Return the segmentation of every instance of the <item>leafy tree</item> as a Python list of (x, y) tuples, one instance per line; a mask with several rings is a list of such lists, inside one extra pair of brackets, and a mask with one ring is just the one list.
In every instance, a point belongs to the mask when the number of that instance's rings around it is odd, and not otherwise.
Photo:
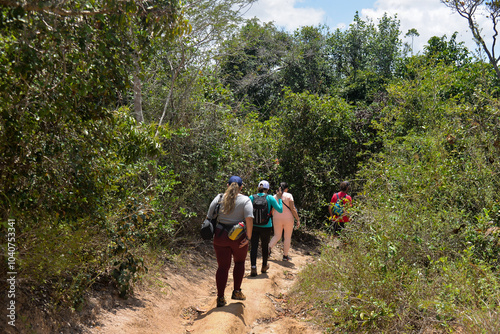
[[(3, 184), (5, 193), (21, 191), (26, 185), (19, 184), (15, 176), (18, 172), (24, 175), (39, 174), (43, 172), (39, 167), (45, 160), (53, 162), (45, 172), (49, 175), (51, 169), (63, 168), (72, 161), (58, 162), (59, 154), (79, 149), (72, 144), (64, 145), (64, 141), (69, 137), (70, 130), (86, 132), (91, 120), (109, 119), (110, 115), (108, 109), (125, 102), (129, 86), (128, 73), (133, 67), (134, 46), (129, 36), (132, 18), (143, 21), (143, 25), (150, 21), (148, 28), (158, 34), (168, 34), (175, 30), (173, 25), (163, 26), (161, 22), (173, 18), (166, 14), (176, 15), (175, 8), (167, 4), (151, 3), (145, 8), (142, 2), (84, 2), (72, 1), (47, 6), (41, 2), (22, 3), (10, 2), (3, 4), (2, 13), (9, 13), (2, 22), (2, 74), (0, 84), (2, 88), (1, 99), (3, 150), (1, 162), (6, 172)], [(64, 209), (57, 203), (52, 203), (59, 209)], [(91, 137), (85, 137), (88, 143), (92, 142)], [(82, 160), (83, 165), (92, 162)], [(43, 186), (43, 182), (36, 185)]]
[(325, 203), (329, 200), (328, 196), (337, 186), (341, 180), (347, 179), (353, 176), (357, 167), (357, 147), (352, 128), (354, 120), (354, 114), (351, 107), (339, 97), (321, 96), (305, 93), (293, 93), (288, 89), (281, 104), (277, 122), (282, 136), (278, 144), (277, 153), (279, 160), (279, 180), (285, 180), (295, 189), (296, 203), (302, 210), (303, 214), (309, 213), (316, 223), (322, 221), (325, 215)]
[(468, 50), (465, 46), (463, 42), (457, 43), (456, 38), (458, 33), (456, 31), (451, 37), (449, 42), (446, 41), (446, 36), (438, 37), (435, 36), (430, 38), (427, 45), (424, 48), (424, 55), (437, 61), (441, 61), (447, 64), (453, 64), (458, 67), (470, 62), (470, 58)]
[(144, 121), (142, 106), (142, 78), (146, 75), (143, 70), (145, 64), (149, 63), (150, 59), (158, 47), (177, 37), (191, 32), (191, 26), (183, 16), (184, 13), (181, 11), (180, 2), (176, 1), (169, 1), (165, 4), (158, 1), (148, 1), (149, 10), (163, 6), (167, 7), (167, 11), (157, 16), (151, 15), (145, 18), (143, 15), (132, 17), (130, 24), (130, 36), (133, 48), (132, 53), (132, 58), (134, 66), (134, 71), (132, 71), (133, 80), (134, 112), (136, 120), (140, 122)]
[(349, 77), (355, 80), (360, 70), (365, 69), (368, 63), (368, 54), (369, 56), (368, 44), (369, 38), (375, 34), (375, 27), (370, 22), (366, 22), (361, 19), (357, 13), (355, 14), (354, 21), (345, 32), (339, 29), (336, 30), (336, 31), (330, 39), (331, 53), (335, 60), (335, 68), (338, 78), (344, 78)]
[(331, 49), (329, 54), (336, 76), (339, 93), (349, 101), (364, 101), (371, 102), (380, 88), (386, 80), (392, 77), (396, 60), (399, 53), (400, 42), (399, 38), (399, 21), (386, 15), (379, 20), (378, 27), (369, 20), (365, 22), (356, 14), (353, 22), (346, 31), (336, 30), (328, 41)]
[(414, 38), (420, 36), (420, 35), (416, 29), (414, 28), (410, 28), (412, 29), (409, 29), (405, 36), (406, 37), (411, 37), (411, 46), (409, 46), (410, 50), (411, 50), (411, 54), (413, 55), (414, 45), (413, 47), (414, 42)]
[(196, 0), (187, 2), (184, 8), (185, 17), (189, 20), (192, 29), (189, 35), (179, 35), (170, 40), (165, 40), (156, 44), (151, 52), (150, 62), (145, 65), (144, 88), (147, 93), (144, 98), (144, 104), (147, 111), (144, 116), (148, 122), (155, 122), (159, 125), (167, 123), (174, 126), (188, 126), (196, 116), (198, 101), (192, 97), (197, 95), (199, 89), (204, 89), (203, 84), (200, 88), (200, 76), (212, 76), (214, 61), (218, 54), (221, 42), (227, 39), (242, 19), (242, 11), (255, 0), (233, 0), (203, 1)]
[(130, 34), (146, 34), (166, 36), (179, 33), (183, 28), (178, 3), (161, 1), (22, 1), (0, 1), (0, 164), (2, 171), (0, 182), (0, 215), (3, 221), (13, 217), (17, 221), (19, 252), (19, 271), (26, 279), (26, 284), (35, 287), (45, 283), (56, 300), (65, 304), (80, 305), (86, 288), (100, 275), (106, 273), (109, 268), (118, 270), (115, 280), (124, 292), (141, 267), (141, 261), (133, 252), (132, 246), (152, 231), (147, 231), (150, 221), (140, 211), (148, 211), (149, 193), (143, 191), (152, 177), (145, 162), (160, 152), (158, 143), (154, 140), (152, 128), (146, 125), (138, 127), (128, 115), (129, 109), (119, 107), (127, 104), (131, 86), (130, 73), (134, 71), (134, 58), (142, 45)]
[(293, 92), (298, 93), (307, 91), (313, 94), (326, 94), (333, 83), (333, 77), (332, 68), (329, 62), (328, 51), (326, 41), (329, 34), (327, 28), (323, 27), (318, 27), (306, 26), (298, 29), (294, 32), (292, 48), (288, 54), (283, 59), (284, 64), (281, 70), (282, 86), (289, 87)]
[(275, 108), (281, 93), (282, 85), (280, 74), (283, 64), (283, 58), (289, 51), (292, 43), (289, 35), (285, 32), (280, 31), (271, 23), (265, 23), (261, 26), (257, 18), (247, 21), (240, 31), (223, 44), (224, 51), (220, 57), (220, 76), (225, 84), (229, 85), (234, 92), (238, 101), (246, 100), (258, 110), (265, 118), (269, 117), (270, 111)]
[[(111, 22), (115, 27), (114, 33), (118, 35), (121, 40), (126, 42), (129, 48), (125, 54), (134, 61), (133, 71), (134, 107), (136, 118), (140, 123), (143, 119), (142, 113), (140, 72), (142, 62), (147, 61), (149, 46), (157, 39), (169, 39), (176, 35), (182, 34), (189, 30), (189, 24), (183, 19), (179, 1), (134, 0), (126, 1), (116, 1), (104, 0), (98, 2), (79, 0), (65, 2), (34, 1), (27, 3), (16, 1), (2, 1), (0, 4), (4, 9), (6, 20), (2, 22), (3, 15), (0, 19), (0, 26), (9, 25), (10, 18), (22, 15), (26, 12), (44, 15), (53, 14), (57, 20), (72, 18), (78, 24), (87, 25), (87, 35), (91, 35), (93, 28), (102, 29), (103, 25), (108, 24), (102, 19), (106, 16), (111, 18)], [(96, 19), (96, 27), (88, 23)], [(108, 35), (105, 40), (109, 40), (110, 36)]]
[(173, 131), (170, 137), (160, 139), (165, 153), (156, 158), (158, 166), (172, 173), (178, 182), (172, 189), (176, 200), (170, 201), (173, 195), (163, 195), (158, 198), (158, 206), (163, 208), (159, 211), (169, 213), (176, 223), (175, 238), (163, 238), (164, 244), (175, 242), (181, 238), (191, 237), (197, 224), (193, 224), (193, 215), (201, 216), (206, 214), (205, 210), (214, 193), (222, 191), (221, 187), (227, 180), (228, 173), (242, 174), (244, 170), (235, 169), (239, 164), (232, 160), (233, 154), (232, 150), (238, 151), (241, 147), (234, 145), (245, 122), (239, 117), (248, 112), (245, 105), (239, 105), (231, 91), (221, 83), (216, 61), (220, 52), (220, 43), (232, 35), (241, 19), (242, 12), (251, 1), (240, 1), (230, 0), (210, 1), (191, 1), (186, 4), (185, 13), (192, 27), (191, 33), (165, 42), (163, 45), (157, 44), (151, 62), (147, 64), (146, 77), (144, 88), (148, 93), (144, 98), (146, 122), (154, 124), (160, 131), (164, 125)]
[(399, 21), (396, 16), (393, 18), (384, 13), (384, 17), (380, 18), (377, 26), (376, 33), (372, 41), (370, 41), (369, 47), (373, 56), (372, 62), (373, 61), (376, 73), (386, 78), (391, 78), (394, 71), (394, 64), (396, 59), (399, 55), (401, 44), (399, 37), (400, 33), (399, 26)]

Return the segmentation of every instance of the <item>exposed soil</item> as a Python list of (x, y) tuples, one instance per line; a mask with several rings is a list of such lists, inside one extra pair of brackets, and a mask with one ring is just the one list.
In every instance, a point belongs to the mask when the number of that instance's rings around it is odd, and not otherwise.
[[(216, 288), (215, 283), (216, 261), (212, 243), (208, 241), (199, 241), (183, 246), (183, 253), (175, 257), (165, 255), (163, 264), (151, 269), (141, 282), (135, 285), (133, 293), (126, 299), (120, 298), (116, 289), (109, 279), (104, 279), (95, 283), (93, 289), (87, 294), (83, 309), (76, 311), (71, 309), (51, 306), (46, 300), (51, 291), (37, 289), (34, 293), (24, 286), (16, 291), (16, 327), (8, 326), (6, 321), (0, 322), (0, 333), (71, 334), (128, 334), (143, 333), (147, 334), (220, 333), (251, 333), (258, 334), (287, 333), (314, 334), (324, 332), (313, 324), (308, 307), (295, 305), (289, 301), (289, 291), (301, 269), (318, 258), (320, 242), (318, 238), (302, 230), (295, 231), (292, 239), (291, 262), (282, 261), (281, 241), (275, 248), (269, 262), (270, 268), (266, 274), (260, 274), (261, 258), (260, 253), (257, 264), (259, 272), (258, 277), (250, 277), (250, 259), (247, 255), (246, 272), (241, 289), (247, 297), (246, 301), (230, 300), (232, 289), (232, 270), (230, 273), (226, 291), (227, 306), (216, 308)], [(5, 321), (5, 309), (1, 313)], [(6, 301), (2, 300), (4, 306)]]
[(264, 274), (260, 273), (261, 260), (259, 255), (257, 266), (259, 271), (258, 277), (250, 277), (250, 260), (247, 256), (246, 273), (241, 290), (248, 296), (245, 301), (230, 300), (232, 289), (232, 271), (230, 271), (229, 280), (226, 290), (227, 306), (216, 308), (216, 293), (215, 280), (216, 262), (213, 249), (210, 242), (202, 242), (189, 253), (183, 256), (184, 266), (169, 264), (158, 270), (155, 278), (149, 278), (135, 290), (134, 295), (126, 300), (116, 298), (91, 298), (90, 302), (96, 319), (82, 329), (84, 333), (92, 334), (173, 333), (252, 333), (256, 334), (285, 333), (315, 334), (322, 333), (321, 329), (314, 326), (303, 307), (294, 306), (287, 302), (287, 294), (299, 271), (317, 258), (317, 241), (309, 238), (299, 249), (295, 239), (290, 254), (292, 258), (291, 262), (282, 261), (281, 243), (274, 249), (270, 259), (270, 270)]

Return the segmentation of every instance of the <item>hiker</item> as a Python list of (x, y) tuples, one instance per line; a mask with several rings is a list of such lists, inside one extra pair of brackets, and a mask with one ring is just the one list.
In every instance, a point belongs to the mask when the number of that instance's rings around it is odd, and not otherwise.
[[(224, 294), (228, 278), (232, 257), (234, 260), (233, 277), (234, 283), (234, 287), (231, 298), (237, 300), (245, 300), (246, 298), (240, 289), (245, 272), (245, 262), (248, 250), (249, 242), (252, 236), (253, 218), (253, 209), (251, 199), (241, 193), (243, 185), (241, 177), (235, 176), (231, 176), (228, 181), (226, 190), (222, 198), (218, 220), (215, 230), (213, 243), (218, 265), (216, 275), (217, 297), (217, 308), (226, 305), (226, 302)], [(236, 240), (231, 240), (228, 235), (228, 231), (234, 226), (241, 222), (245, 222), (246, 228), (246, 233), (242, 233)], [(219, 200), (219, 195), (211, 202), (208, 214), (206, 219), (211, 219), (215, 208)]]
[[(329, 220), (333, 223), (334, 231), (334, 235), (339, 235), (340, 231), (345, 227), (345, 223), (349, 222), (349, 217), (347, 212), (347, 208), (352, 206), (352, 197), (346, 194), (350, 189), (350, 183), (347, 181), (342, 181), (340, 184), (340, 192), (334, 194), (331, 199), (329, 207), (328, 206), (330, 217), (329, 215)], [(341, 199), (339, 203), (343, 212), (340, 216), (335, 214), (334, 207), (339, 199)]]
[[(272, 249), (281, 239), (283, 234), (283, 261), (290, 261), (289, 251), (291, 244), (291, 239), (294, 226), (294, 217), (297, 221), (297, 227), (300, 227), (300, 219), (294, 204), (294, 200), (292, 194), (288, 192), (289, 188), (287, 182), (283, 182), (279, 185), (282, 192), (283, 213), (273, 210), (272, 217), (273, 215), (273, 221), (274, 235), (269, 245), (269, 252), (270, 254)], [(276, 194), (275, 197), (277, 199)]]
[(261, 241), (262, 261), (261, 273), (266, 273), (269, 268), (268, 260), (269, 252), (269, 245), (272, 229), (272, 220), (270, 213), (273, 208), (277, 211), (281, 213), (283, 209), (281, 197), (282, 195), (281, 190), (278, 191), (276, 198), (267, 194), (270, 186), (268, 181), (262, 180), (258, 186), (258, 194), (249, 196), (253, 204), (254, 220), (251, 242), (250, 261), (251, 259), (251, 272), (250, 276), (257, 276), (257, 266), (256, 266), (259, 241)]

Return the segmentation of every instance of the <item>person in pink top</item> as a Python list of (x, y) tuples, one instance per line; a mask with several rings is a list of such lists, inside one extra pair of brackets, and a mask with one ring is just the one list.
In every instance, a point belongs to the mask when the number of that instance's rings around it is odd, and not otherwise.
[[(352, 206), (352, 200), (351, 196), (347, 195), (347, 191), (349, 191), (350, 187), (350, 183), (347, 181), (342, 181), (340, 184), (340, 192), (334, 194), (332, 197), (329, 207), (328, 206), (330, 217), (329, 215), (329, 220), (333, 223), (334, 231), (334, 235), (339, 235), (340, 231), (345, 227), (345, 223), (349, 222), (349, 216), (347, 212), (347, 209)], [(335, 204), (340, 199), (344, 208), (345, 208), (343, 216), (337, 216), (333, 213), (332, 209)]]
[(283, 261), (290, 261), (291, 259), (288, 253), (291, 245), (291, 239), (294, 226), (294, 217), (297, 221), (297, 227), (300, 227), (300, 218), (295, 207), (293, 196), (288, 191), (288, 184), (285, 182), (281, 182), (280, 187), (282, 194), (283, 212), (281, 213), (273, 209), (273, 221), (274, 235), (269, 244), (270, 251), (280, 240), (283, 233), (284, 237), (283, 246)]

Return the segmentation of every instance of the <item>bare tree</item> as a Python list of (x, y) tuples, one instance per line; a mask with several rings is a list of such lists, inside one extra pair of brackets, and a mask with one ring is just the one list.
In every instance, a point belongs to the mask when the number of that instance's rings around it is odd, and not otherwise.
[[(471, 30), (474, 38), (485, 52), (499, 79), (500, 79), (500, 71), (498, 64), (500, 57), (495, 56), (495, 49), (498, 32), (497, 26), (500, 15), (500, 1), (470, 0), (440, 0), (443, 4), (455, 11), (461, 16), (467, 19), (469, 27)], [(476, 16), (479, 12), (486, 12), (488, 17), (492, 23), (494, 33), (492, 39), (491, 50), (487, 45), (481, 34), (481, 30), (477, 22)]]

